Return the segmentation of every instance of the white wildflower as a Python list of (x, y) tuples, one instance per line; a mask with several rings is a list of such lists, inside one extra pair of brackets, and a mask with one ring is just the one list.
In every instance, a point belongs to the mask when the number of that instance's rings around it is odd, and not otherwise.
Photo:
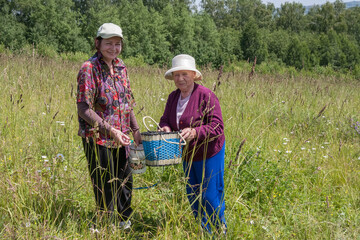
[(287, 150), (286, 153), (291, 153), (293, 151)]
[(60, 160), (63, 161), (65, 159), (63, 154), (60, 153), (56, 155), (57, 160), (58, 159), (62, 159)]
[(301, 147), (301, 150), (305, 150), (306, 148), (305, 147)]
[(165, 99), (163, 98), (160, 99), (161, 101), (165, 101)]
[(100, 233), (98, 229), (90, 228), (90, 232), (94, 234), (95, 233)]

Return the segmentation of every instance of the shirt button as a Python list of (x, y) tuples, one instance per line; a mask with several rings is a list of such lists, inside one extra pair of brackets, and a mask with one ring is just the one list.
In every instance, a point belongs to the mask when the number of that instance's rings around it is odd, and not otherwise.
[(180, 125), (181, 124), (184, 122), (180, 121)]

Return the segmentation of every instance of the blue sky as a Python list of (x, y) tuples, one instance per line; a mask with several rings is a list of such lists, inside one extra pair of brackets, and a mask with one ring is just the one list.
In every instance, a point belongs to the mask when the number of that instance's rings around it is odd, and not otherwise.
[[(263, 0), (261, 1), (265, 4), (269, 3), (273, 3), (274, 4), (276, 8), (278, 8), (283, 4), (286, 2), (296, 2), (300, 3), (304, 6), (311, 6), (317, 4), (315, 5), (320, 5), (325, 3), (328, 2), (335, 2), (335, 0), (293, 0), (295, 1), (291, 0)], [(345, 0), (342, 2), (350, 2), (355, 0)]]

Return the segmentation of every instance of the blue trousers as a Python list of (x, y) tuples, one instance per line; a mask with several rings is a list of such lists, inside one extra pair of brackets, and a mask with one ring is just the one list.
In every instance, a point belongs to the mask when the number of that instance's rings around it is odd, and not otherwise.
[(224, 145), (219, 153), (212, 157), (203, 161), (189, 162), (184, 161), (183, 165), (185, 176), (188, 179), (186, 189), (188, 198), (192, 208), (195, 218), (202, 216), (202, 225), (207, 231), (211, 232), (211, 224), (217, 228), (226, 224), (224, 212), (225, 211), (224, 188), (224, 169), (225, 147), (225, 142)]

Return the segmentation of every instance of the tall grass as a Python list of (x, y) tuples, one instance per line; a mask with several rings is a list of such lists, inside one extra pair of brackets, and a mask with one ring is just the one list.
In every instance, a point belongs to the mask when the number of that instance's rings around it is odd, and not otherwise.
[[(216, 92), (222, 107), (226, 138), (225, 181), (226, 214), (228, 226), (227, 239), (356, 239), (360, 234), (359, 226), (360, 146), (360, 82), (349, 79), (341, 79), (329, 76), (260, 75), (256, 73), (250, 80), (247, 72), (224, 72)], [(6, 239), (209, 239), (202, 232), (198, 221), (194, 221), (185, 192), (185, 182), (181, 165), (165, 167), (148, 167), (145, 174), (134, 176), (134, 187), (157, 186), (144, 190), (134, 190), (133, 195), (134, 214), (132, 219), (133, 227), (128, 232), (115, 229), (105, 221), (99, 223), (95, 210), (95, 201), (80, 139), (77, 135), (78, 126), (75, 102), (76, 94), (76, 75), (81, 64), (35, 57), (2, 55), (0, 59), (0, 81), (2, 93), (0, 115), (0, 237)], [(165, 80), (163, 76), (165, 69), (146, 67), (130, 67), (129, 72), (137, 104), (135, 111), (141, 130), (145, 131), (141, 118), (148, 115), (158, 120), (163, 112), (168, 94), (175, 88), (173, 82)], [(217, 81), (218, 73), (203, 68), (204, 80), (202, 84), (210, 88)]]

